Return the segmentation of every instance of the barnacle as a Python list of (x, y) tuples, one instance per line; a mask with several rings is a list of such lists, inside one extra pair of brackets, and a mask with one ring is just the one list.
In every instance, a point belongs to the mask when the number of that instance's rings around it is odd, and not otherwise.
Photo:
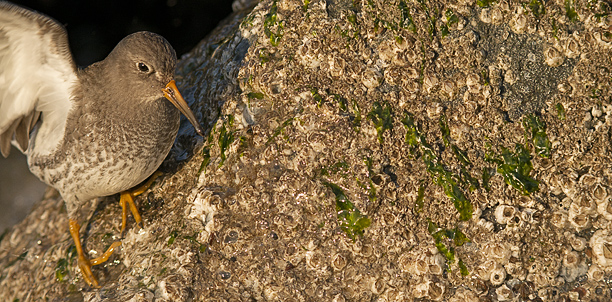
[(612, 271), (612, 236), (608, 230), (597, 230), (591, 238), (589, 243), (593, 253), (593, 262), (600, 266), (607, 271)]
[(564, 59), (563, 58), (562, 54), (556, 48), (552, 47), (548, 47), (548, 48), (544, 50), (544, 56), (546, 64), (552, 67), (557, 67), (563, 64)]

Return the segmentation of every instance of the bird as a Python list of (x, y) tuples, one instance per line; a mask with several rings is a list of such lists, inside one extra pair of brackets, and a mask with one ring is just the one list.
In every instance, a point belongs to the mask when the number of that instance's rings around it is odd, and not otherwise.
[(121, 193), (120, 201), (123, 211), (121, 233), (125, 229), (128, 206), (138, 225), (142, 221), (133, 200), (134, 192), (129, 190), (141, 183), (156, 171), (168, 154), (178, 133), (181, 112), (200, 135), (204, 133), (196, 118), (176, 86), (175, 73), (177, 58), (175, 51), (168, 41), (160, 35), (144, 31), (133, 33), (122, 39), (105, 59), (84, 68), (77, 67), (69, 47), (66, 29), (51, 17), (5, 1), (0, 1), (0, 152), (7, 158), (12, 144), (26, 155), (30, 171), (42, 181), (59, 192), (67, 209), (69, 223), (68, 228), (77, 250), (77, 261), (84, 280), (89, 286), (99, 287), (99, 283), (92, 271), (92, 266), (104, 263), (121, 243), (115, 241), (102, 256), (91, 260), (84, 254), (80, 238), (80, 228), (83, 218), (81, 212), (86, 206), (96, 205), (99, 197)]

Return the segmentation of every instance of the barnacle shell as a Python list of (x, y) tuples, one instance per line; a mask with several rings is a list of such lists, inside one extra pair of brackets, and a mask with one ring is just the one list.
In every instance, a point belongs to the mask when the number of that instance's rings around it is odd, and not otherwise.
[(496, 289), (495, 292), (496, 292), (498, 301), (508, 301), (513, 299), (514, 295), (512, 291), (508, 286), (504, 284)]
[(609, 221), (612, 221), (612, 205), (611, 198), (607, 197), (606, 197), (603, 202), (599, 202), (597, 206), (597, 212), (605, 219)]
[(513, 32), (518, 33), (516, 34), (521, 34), (525, 32), (527, 25), (527, 19), (524, 14), (520, 13), (519, 13), (514, 15), (514, 16), (510, 21), (510, 26)]
[(557, 67), (563, 64), (564, 59), (563, 58), (562, 54), (557, 49), (553, 47), (548, 48), (544, 50), (545, 63), (550, 66), (553, 67)]
[(506, 224), (511, 220), (513, 219), (516, 213), (516, 208), (512, 206), (504, 205), (498, 205), (495, 211), (495, 217), (497, 222), (501, 224)]
[(588, 278), (593, 281), (600, 281), (604, 278), (605, 274), (601, 267), (595, 264), (589, 267), (587, 274)]
[(505, 280), (506, 276), (506, 272), (504, 267), (502, 266), (498, 266), (491, 272), (490, 276), (490, 279), (489, 279), (492, 284), (496, 286), (502, 284)]
[(612, 235), (610, 235), (608, 230), (597, 230), (593, 235), (590, 240), (590, 246), (592, 250), (593, 254), (593, 262), (597, 264), (607, 271), (612, 271)]

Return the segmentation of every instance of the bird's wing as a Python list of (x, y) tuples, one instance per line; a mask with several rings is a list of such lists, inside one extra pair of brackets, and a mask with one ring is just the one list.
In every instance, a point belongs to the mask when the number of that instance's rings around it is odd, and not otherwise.
[(28, 149), (29, 134), (41, 115), (43, 122), (38, 131), (39, 135), (44, 132), (49, 149), (56, 146), (63, 136), (67, 116), (72, 106), (70, 97), (72, 89), (77, 82), (76, 67), (69, 49), (67, 34), (62, 25), (48, 17), (0, 0), (0, 151), (5, 157), (9, 154), (11, 140), (15, 140), (23, 152)]

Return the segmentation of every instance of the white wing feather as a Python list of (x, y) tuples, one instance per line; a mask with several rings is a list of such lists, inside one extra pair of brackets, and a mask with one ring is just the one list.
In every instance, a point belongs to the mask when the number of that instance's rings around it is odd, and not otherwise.
[[(37, 132), (37, 136), (44, 139), (36, 140), (36, 147), (38, 153), (49, 153), (55, 149), (63, 137), (66, 119), (72, 105), (70, 96), (74, 86), (77, 82), (76, 67), (69, 50), (67, 36), (63, 27), (51, 18), (27, 10), (9, 3), (0, 1), (0, 135), (7, 133), (12, 137), (18, 122), (22, 119), (37, 117), (36, 112), (40, 112), (43, 122)], [(36, 122), (32, 121), (28, 128)]]

